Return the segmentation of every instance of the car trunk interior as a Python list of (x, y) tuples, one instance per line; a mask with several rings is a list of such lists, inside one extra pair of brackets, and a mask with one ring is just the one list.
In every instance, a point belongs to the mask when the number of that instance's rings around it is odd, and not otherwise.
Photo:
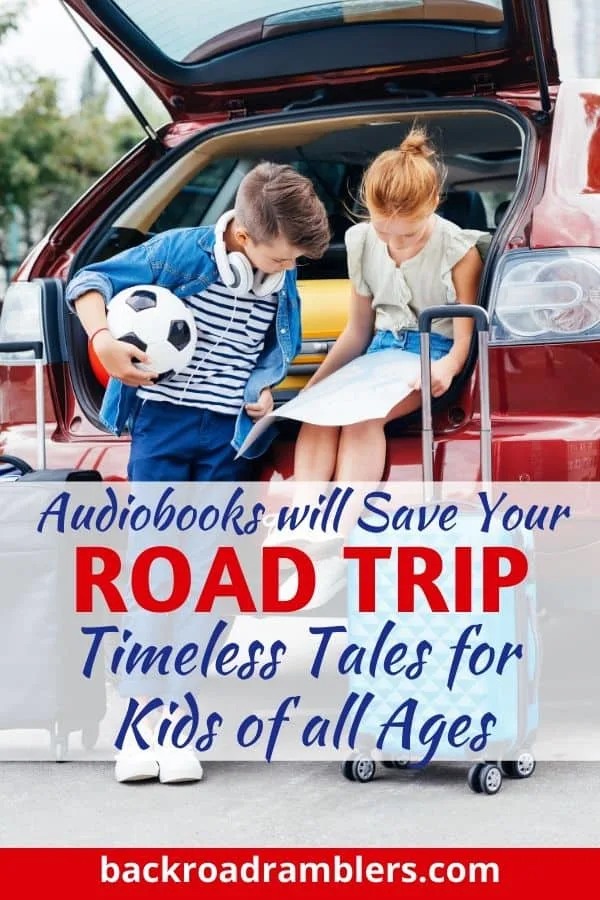
[[(365, 215), (358, 198), (362, 171), (379, 152), (399, 145), (413, 122), (423, 124), (443, 157), (448, 173), (440, 214), (462, 227), (489, 232), (491, 242), (508, 211), (519, 180), (527, 176), (521, 169), (526, 127), (510, 107), (461, 102), (425, 111), (385, 111), (309, 118), (305, 111), (303, 121), (276, 123), (216, 130), (209, 136), (196, 136), (188, 147), (178, 150), (176, 161), (148, 180), (142, 190), (132, 190), (115, 211), (111, 221), (104, 221), (86, 241), (76, 258), (73, 272), (84, 264), (107, 258), (167, 229), (213, 224), (223, 212), (232, 207), (239, 182), (252, 167), (264, 159), (291, 164), (311, 178), (328, 211), (333, 238), (322, 260), (302, 262), (297, 273), (302, 304), (303, 350), (275, 395), (279, 404), (297, 393), (345, 325), (349, 295), (344, 240), (345, 230)], [(73, 315), (65, 321), (74, 386), (84, 412), (95, 422), (104, 390), (90, 366), (86, 336)], [(485, 291), (479, 300), (485, 305)]]

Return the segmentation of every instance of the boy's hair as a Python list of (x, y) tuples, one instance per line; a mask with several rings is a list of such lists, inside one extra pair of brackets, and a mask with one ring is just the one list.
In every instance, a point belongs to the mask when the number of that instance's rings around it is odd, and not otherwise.
[(368, 210), (385, 217), (392, 217), (397, 215), (415, 217), (432, 213), (438, 205), (446, 176), (446, 169), (431, 145), (425, 128), (413, 126), (398, 148), (385, 151), (376, 157), (364, 174), (361, 189), (361, 201)]
[(243, 178), (236, 195), (235, 210), (236, 219), (245, 227), (254, 243), (268, 243), (282, 236), (291, 246), (301, 250), (309, 258), (317, 259), (323, 256), (329, 244), (331, 236), (326, 210), (309, 179), (299, 174), (292, 166), (262, 162)]

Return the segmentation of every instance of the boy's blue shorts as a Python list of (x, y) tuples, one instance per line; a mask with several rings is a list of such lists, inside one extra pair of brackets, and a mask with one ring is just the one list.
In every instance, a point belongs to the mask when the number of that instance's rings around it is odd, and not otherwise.
[[(237, 482), (253, 480), (255, 460), (235, 459), (236, 451), (231, 444), (237, 417), (220, 414), (209, 410), (166, 402), (146, 400), (139, 406), (131, 425), (131, 448), (128, 469), (128, 481), (136, 483), (135, 492), (138, 502), (143, 503), (146, 495), (155, 496), (156, 492), (144, 487), (144, 482), (164, 482), (166, 487), (173, 482), (213, 482), (202, 489), (203, 503), (208, 504), (222, 495), (215, 482)], [(205, 642), (219, 620), (219, 612), (195, 613), (194, 608), (216, 550), (223, 537), (218, 532), (195, 530), (179, 536), (179, 545), (193, 564), (193, 577), (189, 602), (176, 611), (165, 615), (150, 613), (139, 607), (129, 592), (127, 598), (128, 612), (122, 617), (121, 628), (131, 631), (129, 642), (161, 647), (170, 644), (180, 647), (189, 642)], [(129, 674), (121, 672), (117, 688), (124, 697), (156, 696), (179, 700), (187, 690), (196, 690), (202, 683), (194, 675), (186, 677), (151, 675), (142, 676), (137, 670)], [(128, 533), (128, 566), (147, 546), (156, 543), (157, 534), (141, 531)], [(172, 573), (157, 564), (152, 571), (152, 591), (155, 597), (168, 596), (171, 590)]]
[(131, 448), (128, 469), (128, 480), (132, 482), (237, 481), (252, 480), (253, 461), (242, 458), (235, 460), (236, 451), (231, 443), (234, 435), (236, 416), (220, 414), (206, 409), (144, 399), (131, 425)]
[[(406, 329), (396, 333), (389, 331), (376, 331), (374, 336), (367, 350), (367, 354), (389, 349), (401, 349), (419, 355), (420, 351), (420, 336), (418, 331)], [(447, 354), (452, 347), (453, 343), (452, 339), (438, 333), (432, 332), (430, 338), (430, 356), (433, 361), (438, 360)]]

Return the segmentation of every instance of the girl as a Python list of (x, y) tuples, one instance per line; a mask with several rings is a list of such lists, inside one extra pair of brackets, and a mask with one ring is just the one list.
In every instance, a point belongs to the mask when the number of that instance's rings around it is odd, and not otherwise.
[[(370, 220), (351, 227), (345, 236), (351, 287), (350, 313), (347, 326), (307, 387), (314, 385), (360, 355), (390, 351), (419, 354), (418, 315), (426, 307), (453, 302), (473, 304), (477, 299), (483, 264), (476, 243), (489, 237), (488, 233), (464, 230), (437, 215), (446, 171), (422, 128), (413, 127), (399, 148), (383, 152), (371, 164), (364, 176), (360, 195)], [(342, 427), (303, 424), (295, 447), (294, 478), (297, 483), (316, 482), (379, 482), (384, 472), (386, 453), (385, 424), (417, 409), (421, 404), (420, 377), (411, 382), (412, 391), (385, 416)], [(435, 320), (431, 337), (432, 396), (442, 396), (465, 364), (471, 340), (472, 323), (469, 319)], [(311, 605), (317, 606), (328, 599), (343, 582), (343, 565), (338, 556), (322, 560), (316, 589), (324, 598), (314, 597)], [(349, 532), (361, 510), (348, 510), (341, 531)], [(282, 598), (295, 590), (297, 580), (293, 577), (281, 589)], [(273, 543), (289, 539), (289, 535), (270, 536)], [(317, 537), (303, 536), (312, 543)]]
[[(476, 244), (488, 234), (460, 229), (457, 225), (436, 215), (443, 186), (444, 170), (423, 129), (414, 127), (398, 149), (382, 152), (365, 173), (360, 194), (371, 220), (351, 227), (345, 235), (351, 290), (349, 322), (329, 354), (306, 387), (312, 386), (366, 351), (371, 354), (392, 348), (419, 355), (418, 315), (423, 308), (449, 302), (476, 303), (483, 264)], [(384, 471), (386, 451), (384, 425), (420, 407), (420, 378), (410, 385), (415, 389), (382, 419), (373, 419), (340, 428), (303, 424), (295, 449), (295, 481), (380, 481)], [(432, 396), (442, 396), (466, 363), (473, 325), (469, 319), (435, 320), (431, 340)]]

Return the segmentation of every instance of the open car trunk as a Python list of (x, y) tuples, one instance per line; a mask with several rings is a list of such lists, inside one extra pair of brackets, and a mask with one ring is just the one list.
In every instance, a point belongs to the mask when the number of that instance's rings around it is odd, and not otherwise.
[[(199, 135), (159, 163), (117, 203), (80, 249), (71, 271), (110, 256), (169, 228), (213, 224), (223, 212), (232, 207), (239, 182), (252, 167), (264, 159), (291, 164), (312, 180), (328, 211), (333, 239), (322, 260), (301, 265), (298, 274), (302, 304), (303, 352), (293, 362), (286, 379), (274, 393), (278, 404), (293, 397), (322, 360), (346, 324), (349, 295), (344, 238), (346, 229), (365, 214), (358, 201), (360, 181), (364, 170), (374, 156), (386, 148), (397, 146), (417, 117), (442, 153), (448, 170), (447, 188), (439, 213), (462, 227), (481, 230), (489, 234), (488, 260), (505, 241), (510, 210), (517, 187), (528, 175), (522, 160), (529, 147), (529, 125), (519, 114), (504, 104), (471, 100), (437, 104), (428, 109), (398, 111), (388, 104), (370, 105), (368, 112), (350, 109), (336, 115), (297, 114), (296, 119), (271, 117), (259, 123), (243, 123), (216, 128)], [(96, 425), (104, 388), (91, 366), (86, 337), (76, 317), (66, 314), (65, 324), (74, 389), (84, 412)], [(486, 303), (486, 280), (484, 276), (480, 303)]]
[(482, 80), (499, 90), (538, 86), (543, 111), (549, 111), (548, 85), (558, 83), (558, 68), (552, 40), (548, 0), (254, 0), (250, 5), (231, 0), (166, 3), (162, 0), (63, 0), (97, 30), (141, 75), (164, 104), (175, 121), (233, 109), (255, 112), (274, 110), (312, 95), (316, 89), (334, 92), (342, 87), (363, 91), (371, 82), (375, 84), (373, 96), (382, 96), (387, 82), (403, 90), (427, 90), (431, 96), (452, 92), (471, 93)]

